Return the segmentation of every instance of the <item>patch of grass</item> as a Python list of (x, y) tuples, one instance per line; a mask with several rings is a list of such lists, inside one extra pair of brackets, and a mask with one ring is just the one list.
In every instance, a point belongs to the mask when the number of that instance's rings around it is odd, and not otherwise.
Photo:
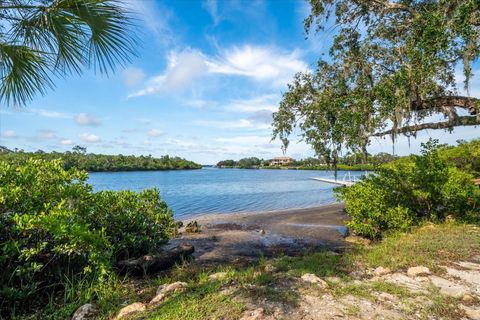
[(279, 271), (283, 271), (295, 276), (300, 276), (306, 273), (312, 273), (321, 277), (337, 275), (342, 274), (341, 261), (341, 256), (329, 251), (325, 251), (321, 252), (312, 253), (297, 257), (284, 257), (277, 260), (275, 264)]
[(358, 247), (346, 254), (343, 258), (347, 260), (343, 263), (353, 265), (358, 264), (373, 267), (383, 266), (395, 270), (421, 265), (428, 267), (435, 271), (439, 264), (459, 260), (466, 259), (476, 254), (480, 253), (480, 228), (470, 225), (465, 225), (449, 223), (435, 225), (430, 224), (417, 228), (406, 234), (402, 233), (390, 235), (378, 243), (368, 247)]
[(332, 293), (335, 297), (342, 297), (347, 295), (351, 295), (356, 297), (368, 299), (373, 301), (373, 297), (372, 295), (370, 286), (364, 283), (359, 284), (352, 282), (350, 283), (344, 283), (338, 284), (330, 289)]
[(371, 282), (370, 283), (370, 288), (375, 291), (382, 292), (384, 292), (401, 297), (407, 297), (411, 295), (410, 291), (404, 287), (391, 283), (383, 281), (373, 281)]
[(218, 319), (223, 319), (227, 320), (240, 318), (241, 314), (245, 307), (242, 303), (233, 300), (229, 297), (220, 293), (221, 289), (221, 283), (217, 282), (209, 282), (201, 284), (194, 284), (190, 286), (186, 292), (175, 294), (170, 297), (158, 307), (148, 313), (136, 316), (132, 319), (178, 320), (176, 319), (189, 320)]
[(77, 279), (73, 278), (65, 280), (65, 286), (63, 292), (54, 293), (50, 296), (48, 304), (43, 309), (39, 309), (36, 313), (17, 317), (13, 316), (13, 319), (21, 320), (34, 319), (69, 319), (78, 307), (86, 303), (94, 303), (98, 306), (100, 313), (96, 319), (107, 319), (120, 308), (121, 304), (127, 301), (134, 302), (136, 297), (129, 289), (125, 281), (120, 279), (113, 274), (100, 283), (96, 283), (83, 279)]

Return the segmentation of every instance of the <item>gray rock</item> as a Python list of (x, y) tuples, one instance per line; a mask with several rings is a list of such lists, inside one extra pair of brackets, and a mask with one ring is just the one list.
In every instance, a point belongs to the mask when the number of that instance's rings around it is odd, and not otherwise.
[(407, 275), (411, 277), (419, 277), (429, 275), (431, 274), (429, 268), (421, 266), (415, 266), (417, 267), (412, 267), (407, 270)]
[(86, 320), (95, 319), (98, 313), (98, 311), (97, 307), (92, 304), (85, 304), (78, 308), (75, 312), (72, 317), (72, 320)]
[(138, 302), (134, 303), (133, 303), (121, 309), (118, 313), (114, 320), (117, 320), (125, 318), (127, 316), (133, 315), (133, 314), (142, 312), (146, 310), (146, 308), (145, 304)]
[(469, 288), (463, 285), (455, 283), (449, 280), (436, 276), (430, 276), (429, 278), (433, 285), (440, 289), (440, 293), (449, 296), (457, 298), (460, 298), (467, 294), (471, 293), (470, 292)]
[(313, 284), (316, 284), (323, 288), (327, 288), (328, 287), (328, 283), (317, 276), (313, 274), (309, 273), (305, 273), (307, 274), (302, 275), (301, 279), (306, 282)]
[(480, 320), (480, 309), (467, 306), (463, 305), (460, 305), (459, 308), (463, 310), (468, 318), (468, 319), (475, 320)]
[(419, 282), (401, 273), (393, 273), (395, 274), (388, 275), (385, 279), (385, 281), (391, 283), (396, 284), (402, 286), (406, 288), (410, 291), (416, 293), (428, 293), (424, 284), (424, 283)]
[(380, 277), (391, 273), (391, 270), (389, 268), (385, 268), (380, 266), (381, 267), (377, 267), (373, 272), (374, 275), (378, 277)]
[(150, 307), (160, 304), (167, 296), (175, 292), (184, 291), (188, 285), (184, 282), (175, 282), (175, 283), (160, 285), (157, 290), (156, 293), (156, 297), (152, 298), (148, 305)]

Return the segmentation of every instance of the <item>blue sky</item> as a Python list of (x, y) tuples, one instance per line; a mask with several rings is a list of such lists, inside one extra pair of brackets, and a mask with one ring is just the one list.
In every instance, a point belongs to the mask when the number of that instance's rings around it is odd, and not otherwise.
[[(205, 164), (212, 164), (222, 159), (238, 159), (248, 156), (270, 158), (281, 154), (280, 142), (271, 142), (271, 113), (276, 110), (282, 93), (295, 72), (311, 70), (321, 54), (327, 49), (332, 36), (321, 34), (305, 39), (302, 22), (308, 12), (308, 5), (302, 0), (260, 1), (181, 1), (128, 0), (127, 5), (136, 12), (142, 46), (138, 49), (139, 57), (124, 69), (108, 77), (96, 75), (92, 72), (57, 80), (55, 90), (37, 98), (25, 108), (17, 109), (0, 106), (0, 145), (32, 151), (39, 149), (65, 151), (77, 144), (87, 147), (89, 152), (113, 154), (177, 155)], [(452, 143), (457, 139), (468, 139), (480, 136), (479, 128), (468, 127), (457, 129), (452, 135), (442, 131), (421, 132), (416, 140), (399, 139), (395, 147), (396, 154), (418, 152), (420, 143), (430, 137), (439, 138), (441, 142)], [(309, 147), (293, 140), (286, 154), (301, 159), (313, 155)], [(387, 138), (373, 141), (369, 152), (392, 152), (392, 142)], [(472, 95), (480, 96), (480, 80), (477, 73), (472, 82)]]

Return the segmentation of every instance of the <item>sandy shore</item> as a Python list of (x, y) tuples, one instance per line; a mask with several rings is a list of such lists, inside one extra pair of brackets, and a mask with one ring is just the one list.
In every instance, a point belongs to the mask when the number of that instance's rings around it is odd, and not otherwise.
[[(180, 242), (191, 242), (195, 247), (195, 257), (199, 262), (203, 263), (251, 259), (255, 259), (261, 256), (271, 256), (284, 254), (295, 255), (311, 250), (317, 250), (326, 249), (340, 251), (345, 245), (343, 234), (345, 230), (344, 223), (349, 217), (344, 213), (342, 204), (334, 204), (314, 208), (285, 210), (281, 211), (254, 213), (228, 214), (212, 214), (194, 217), (201, 227), (201, 232), (196, 234), (187, 234), (181, 229), (182, 234), (177, 238), (172, 240), (170, 245), (174, 246)], [(193, 219), (183, 221), (185, 225)]]

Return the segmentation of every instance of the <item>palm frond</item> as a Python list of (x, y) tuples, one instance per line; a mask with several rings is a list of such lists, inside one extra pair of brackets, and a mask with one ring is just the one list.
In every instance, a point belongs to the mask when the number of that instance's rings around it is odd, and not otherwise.
[[(10, 51), (10, 54), (23, 53), (23, 58), (34, 59), (18, 67), (19, 70), (24, 70), (26, 64), (31, 66), (29, 72), (40, 72), (37, 80), (46, 76), (49, 81), (32, 81), (27, 87), (20, 83), (26, 79), (15, 78), (20, 74), (7, 72), (17, 69), (15, 65), (20, 60), (10, 56), (9, 63), (1, 61), (5, 66), (4, 71), (1, 75), (0, 94), (0, 100), (11, 101), (20, 104), (24, 104), (32, 99), (35, 92), (42, 93), (53, 84), (50, 79), (51, 75), (63, 76), (73, 73), (81, 73), (84, 68), (92, 68), (102, 74), (109, 74), (118, 65), (123, 66), (136, 54), (137, 40), (135, 33), (132, 14), (116, 0), (4, 0), (0, 6), (6, 13), (1, 16), (0, 20), (10, 27), (6, 33), (0, 33), (0, 44), (10, 47), (13, 45), (30, 50), (30, 55), (25, 56), (25, 51)], [(28, 89), (28, 93), (16, 90)]]

